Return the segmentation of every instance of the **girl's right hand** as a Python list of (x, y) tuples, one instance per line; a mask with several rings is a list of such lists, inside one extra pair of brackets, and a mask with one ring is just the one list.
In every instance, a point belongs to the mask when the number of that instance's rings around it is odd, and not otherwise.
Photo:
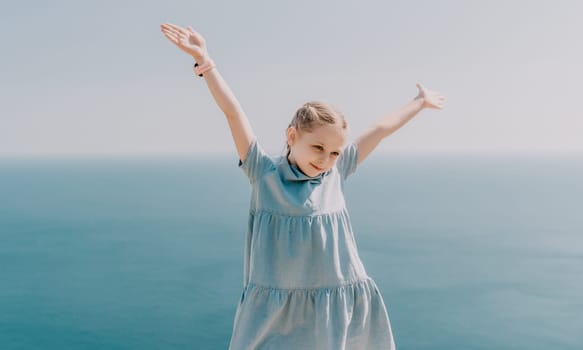
[(185, 29), (176, 25), (168, 23), (161, 24), (161, 29), (164, 35), (172, 42), (182, 50), (193, 57), (196, 61), (200, 63), (208, 57), (205, 39), (200, 34), (196, 32), (189, 26)]

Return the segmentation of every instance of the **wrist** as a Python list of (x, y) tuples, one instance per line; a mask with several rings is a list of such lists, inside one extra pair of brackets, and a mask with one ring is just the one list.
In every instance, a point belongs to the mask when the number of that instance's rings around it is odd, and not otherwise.
[(204, 63), (200, 64), (197, 61), (194, 65), (193, 70), (196, 75), (203, 78), (203, 74), (215, 68), (215, 64), (212, 59), (209, 58), (205, 60), (200, 60)]
[(211, 59), (209, 55), (205, 55), (203, 56), (199, 56), (197, 57), (193, 56), (194, 60), (200, 65), (202, 65), (206, 63), (207, 61), (211, 61)]
[(413, 102), (417, 108), (421, 109), (425, 108), (425, 101), (424, 97), (420, 96), (418, 96), (414, 98)]

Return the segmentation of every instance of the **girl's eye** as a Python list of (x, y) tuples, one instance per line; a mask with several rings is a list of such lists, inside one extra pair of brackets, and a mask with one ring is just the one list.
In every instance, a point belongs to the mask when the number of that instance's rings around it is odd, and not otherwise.
[[(321, 151), (323, 150), (323, 147), (318, 145), (314, 145), (313, 147), (318, 150)], [(341, 154), (338, 152), (334, 152), (331, 154), (335, 157), (337, 157)]]

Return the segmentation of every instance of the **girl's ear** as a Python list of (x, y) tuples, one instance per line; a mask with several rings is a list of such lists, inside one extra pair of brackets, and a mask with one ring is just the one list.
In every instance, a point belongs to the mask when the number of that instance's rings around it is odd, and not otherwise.
[(292, 127), (288, 127), (287, 132), (287, 142), (289, 146), (292, 146), (294, 143), (297, 136), (297, 133), (295, 127), (291, 126)]

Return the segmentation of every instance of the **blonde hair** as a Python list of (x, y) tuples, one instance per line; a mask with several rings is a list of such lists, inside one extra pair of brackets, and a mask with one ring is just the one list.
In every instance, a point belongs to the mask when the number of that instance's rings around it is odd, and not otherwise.
[[(303, 132), (312, 132), (317, 128), (324, 125), (337, 125), (346, 130), (348, 129), (348, 125), (343, 114), (331, 105), (325, 102), (319, 101), (308, 101), (296, 111), (292, 120), (286, 130), (293, 126), (300, 135)], [(290, 153), (289, 145), (286, 138), (285, 153), (288, 157)]]

